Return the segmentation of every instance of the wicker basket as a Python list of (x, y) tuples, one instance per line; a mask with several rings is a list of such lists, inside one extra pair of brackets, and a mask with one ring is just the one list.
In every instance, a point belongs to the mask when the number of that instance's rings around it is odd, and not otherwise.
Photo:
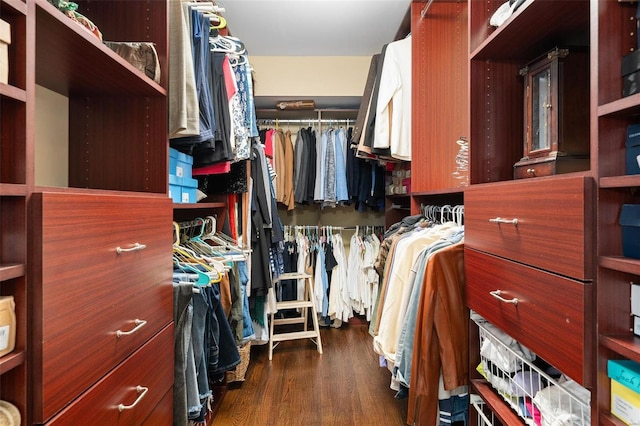
[(226, 379), (227, 383), (233, 382), (244, 381), (246, 372), (249, 364), (251, 343), (249, 342), (243, 346), (237, 347), (240, 355), (241, 362), (236, 366), (235, 370), (229, 371), (226, 372)]

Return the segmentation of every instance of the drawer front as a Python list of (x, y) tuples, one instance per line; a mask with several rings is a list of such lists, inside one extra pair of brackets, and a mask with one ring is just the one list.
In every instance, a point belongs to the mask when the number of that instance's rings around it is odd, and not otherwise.
[[(592, 286), (506, 260), (465, 248), (465, 275), (466, 279), (465, 294), (467, 306), (476, 312), (576, 381), (584, 385), (589, 363), (583, 350), (589, 345), (585, 341), (589, 327), (585, 326), (585, 313), (590, 311)], [(517, 304), (508, 303), (517, 298)], [(492, 292), (505, 300), (493, 296)]]
[[(41, 307), (41, 318), (35, 323), (37, 339), (35, 346), (42, 365), (35, 392), (36, 401), (40, 401), (39, 420), (45, 420), (57, 412), (132, 353), (172, 320), (172, 209), (170, 200), (155, 197), (92, 195), (45, 193), (39, 200), (39, 226), (41, 254), (40, 274), (36, 277), (36, 299)], [(118, 253), (117, 246), (126, 249), (134, 247), (137, 242), (147, 248)]]
[(594, 197), (593, 196), (593, 179), (579, 176), (547, 179), (524, 180), (472, 186), (465, 191), (465, 242), (466, 246), (581, 280), (593, 279), (593, 261), (588, 254), (593, 252)]
[[(49, 422), (48, 425), (81, 425), (98, 424), (114, 426), (121, 425), (125, 426), (139, 425), (156, 410), (159, 402), (164, 399), (171, 408), (173, 403), (166, 398), (173, 383), (173, 366), (174, 328), (172, 322), (118, 367), (92, 387), (76, 401)], [(161, 422), (156, 424), (171, 424), (173, 411), (167, 410)]]

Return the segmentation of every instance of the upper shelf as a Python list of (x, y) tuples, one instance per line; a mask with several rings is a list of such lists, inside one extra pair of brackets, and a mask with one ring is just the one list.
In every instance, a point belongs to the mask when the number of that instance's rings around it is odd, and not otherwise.
[[(489, 20), (494, 11), (487, 15), (485, 2), (471, 2), (471, 8), (484, 10), (472, 10), (471, 39), (470, 47), (472, 60), (498, 59), (528, 61), (537, 54), (541, 54), (556, 46), (589, 46), (589, 2), (582, 0), (557, 1), (539, 0), (527, 0), (502, 25), (491, 32), (493, 27), (489, 26)], [(493, 2), (497, 6), (503, 2)]]
[(36, 56), (36, 83), (65, 96), (117, 95), (148, 96), (166, 96), (166, 90), (103, 44), (98, 38), (83, 27), (66, 16), (45, 0), (36, 0)]

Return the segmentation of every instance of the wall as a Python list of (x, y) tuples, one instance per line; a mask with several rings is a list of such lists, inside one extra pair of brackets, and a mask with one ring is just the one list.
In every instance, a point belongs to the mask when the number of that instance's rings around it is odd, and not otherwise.
[(69, 138), (68, 125), (69, 121), (68, 110), (68, 98), (41, 86), (36, 86), (35, 119), (36, 126), (35, 131), (35, 185), (44, 186), (68, 187), (68, 142)]
[(320, 57), (309, 56), (301, 57), (282, 56), (278, 57), (270, 56), (250, 56), (250, 62), (254, 69), (255, 87), (254, 85), (255, 96), (362, 96), (367, 78), (371, 58), (367, 56), (350, 57), (342, 56)]

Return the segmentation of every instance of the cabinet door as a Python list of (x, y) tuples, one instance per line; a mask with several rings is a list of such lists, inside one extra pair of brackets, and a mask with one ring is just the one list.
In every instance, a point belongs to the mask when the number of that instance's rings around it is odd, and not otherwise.
[(504, 182), (488, 185), (474, 185), (465, 191), (465, 242), (466, 246), (581, 280), (593, 279), (593, 262), (590, 254), (593, 235), (593, 179), (580, 176), (573, 177), (540, 178), (533, 182)]
[[(98, 424), (114, 426), (140, 425), (154, 411), (161, 400), (167, 402), (167, 408), (172, 407), (172, 399), (166, 398), (173, 383), (173, 356), (174, 328), (172, 324), (164, 328), (161, 332), (108, 375), (94, 386), (90, 390), (51, 421), (47, 425), (81, 425)], [(170, 415), (161, 417), (165, 422), (173, 417)], [(159, 426), (163, 423), (155, 423)]]
[(33, 296), (38, 302), (39, 320), (34, 324), (37, 341), (34, 349), (43, 367), (36, 372), (34, 391), (37, 400), (42, 401), (42, 411), (37, 416), (43, 420), (54, 414), (112, 369), (172, 320), (172, 271), (171, 267), (172, 223), (171, 201), (165, 197), (86, 195), (66, 193), (42, 193), (33, 195), (34, 203), (33, 222), (40, 252), (33, 262), (39, 262), (39, 274), (33, 277)]
[(590, 342), (589, 333), (590, 327), (585, 324), (585, 315), (591, 312), (591, 303), (592, 286), (533, 268), (468, 249), (465, 252), (466, 300), (467, 306), (579, 383), (584, 385), (590, 374), (587, 346)]

